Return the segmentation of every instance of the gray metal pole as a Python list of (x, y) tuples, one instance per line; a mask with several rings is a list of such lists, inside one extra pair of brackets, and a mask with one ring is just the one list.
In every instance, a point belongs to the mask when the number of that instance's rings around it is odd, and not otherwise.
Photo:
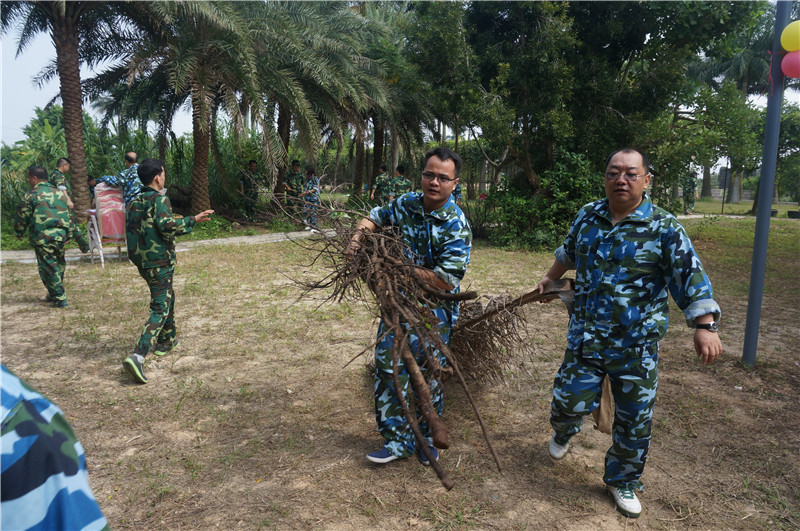
[(771, 71), (762, 162), (758, 196), (758, 208), (754, 239), (751, 273), (742, 362), (751, 367), (755, 364), (763, 294), (768, 238), (770, 224), (771, 204), (774, 187), (778, 140), (779, 136), (784, 77), (780, 67), (780, 60), (783, 55), (780, 40), (782, 31), (789, 23), (791, 7), (791, 2), (786, 0), (777, 1), (775, 32), (772, 50)]

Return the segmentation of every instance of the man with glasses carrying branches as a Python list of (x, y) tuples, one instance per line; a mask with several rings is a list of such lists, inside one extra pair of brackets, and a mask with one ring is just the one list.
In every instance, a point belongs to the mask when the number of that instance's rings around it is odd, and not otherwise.
[(658, 344), (667, 331), (669, 292), (684, 313), (687, 325), (694, 329), (694, 348), (704, 364), (712, 363), (723, 351), (716, 329), (721, 310), (714, 299), (710, 282), (686, 232), (674, 216), (653, 204), (646, 192), (650, 183), (649, 162), (645, 154), (636, 149), (626, 148), (613, 152), (606, 161), (605, 178), (606, 198), (586, 205), (579, 211), (562, 246), (556, 250), (554, 263), (539, 284), (541, 291), (572, 268), (576, 270), (574, 312), (570, 319), (565, 357), (555, 379), (550, 421), (554, 431), (549, 444), (549, 454), (558, 461), (568, 453), (570, 438), (581, 430), (582, 419), (599, 405), (602, 381), (608, 374), (615, 402), (615, 413), (611, 447), (606, 454), (604, 481), (620, 512), (629, 517), (638, 517), (642, 507), (634, 491), (642, 489), (641, 479), (650, 443), (652, 416), (657, 384)]
[[(457, 183), (462, 161), (456, 153), (446, 147), (439, 147), (426, 153), (423, 163), (422, 182), (423, 193), (407, 193), (383, 206), (373, 208), (368, 217), (361, 220), (351, 243), (351, 249), (357, 248), (363, 231), (375, 231), (378, 227), (395, 226), (401, 231), (403, 241), (417, 264), (425, 269), (416, 269), (414, 273), (436, 290), (457, 293), (469, 262), (472, 236), (466, 217), (450, 196)], [(385, 441), (382, 448), (365, 456), (373, 463), (385, 464), (395, 460), (409, 457), (417, 453), (422, 464), (428, 466), (430, 462), (422, 447), (427, 445), (434, 460), (438, 459), (438, 452), (434, 447), (427, 422), (419, 422), (425, 441), (417, 441), (402, 410), (393, 382), (392, 352), (395, 338), (391, 332), (384, 337), (386, 325), (381, 321), (378, 332), (379, 341), (375, 350), (375, 409), (378, 428)], [(438, 307), (430, 309), (439, 320), (439, 332), (445, 343), (449, 344), (452, 328), (458, 316), (458, 301), (445, 301)], [(424, 349), (416, 335), (412, 333), (408, 339), (409, 346), (424, 374), (428, 371)], [(429, 384), (432, 403), (438, 415), (442, 415), (443, 395), (441, 383), (434, 379)], [(409, 374), (401, 360), (398, 366), (403, 397), (408, 403)], [(436, 355), (442, 368), (446, 366), (445, 356), (437, 351)]]

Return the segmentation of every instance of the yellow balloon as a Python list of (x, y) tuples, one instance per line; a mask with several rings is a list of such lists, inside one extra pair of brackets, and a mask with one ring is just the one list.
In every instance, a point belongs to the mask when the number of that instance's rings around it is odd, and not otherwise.
[(792, 22), (786, 26), (781, 35), (781, 46), (788, 52), (800, 50), (800, 20)]

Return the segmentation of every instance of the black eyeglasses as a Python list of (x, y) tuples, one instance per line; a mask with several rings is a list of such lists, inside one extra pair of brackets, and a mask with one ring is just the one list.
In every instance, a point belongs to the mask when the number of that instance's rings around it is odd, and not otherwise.
[(422, 178), (427, 181), (432, 181), (436, 179), (441, 183), (447, 183), (455, 181), (458, 178), (451, 178), (448, 176), (440, 174), (438, 175), (432, 172), (428, 171), (424, 171), (422, 174)]
[(614, 181), (622, 177), (628, 182), (632, 182), (638, 180), (638, 178), (643, 177), (649, 175), (649, 173), (641, 174), (624, 173), (616, 172), (609, 172), (604, 174), (606, 180)]

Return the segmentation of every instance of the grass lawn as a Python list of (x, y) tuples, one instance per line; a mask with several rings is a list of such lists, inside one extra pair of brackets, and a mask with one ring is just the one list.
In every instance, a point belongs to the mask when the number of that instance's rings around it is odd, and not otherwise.
[[(722, 213), (722, 202), (718, 200), (704, 199), (697, 199), (693, 214), (718, 214)], [(724, 215), (750, 215), (753, 204), (753, 200), (750, 201), (742, 201), (737, 204), (732, 204), (728, 203), (724, 205)], [(771, 208), (779, 211), (777, 217), (784, 218), (788, 217), (787, 211), (799, 211), (800, 207), (796, 204), (792, 205), (782, 204), (773, 204)]]
[[(112, 261), (104, 269), (85, 263), (68, 263), (65, 283), (70, 307), (59, 311), (41, 303), (44, 291), (33, 264), (5, 263), (0, 271), (3, 363), (62, 407), (85, 448), (92, 486), (112, 529), (586, 529), (800, 529), (800, 408), (800, 363), (795, 345), (800, 334), (800, 310), (796, 295), (800, 273), (800, 221), (776, 218), (771, 225), (767, 275), (756, 368), (741, 366), (754, 218), (700, 218), (684, 220), (711, 278), (723, 312), (720, 333), (726, 352), (714, 366), (701, 366), (693, 353), (692, 335), (674, 304), (670, 329), (660, 348), (659, 389), (642, 501), (645, 511), (637, 521), (620, 516), (602, 487), (603, 459), (611, 439), (586, 424), (564, 459), (556, 463), (547, 454), (552, 381), (564, 353), (567, 314), (560, 302), (530, 306), (528, 332), (535, 354), (508, 368), (505, 383), (471, 387), (504, 469), (496, 470), (462, 389), (452, 380), (445, 382), (445, 421), (450, 431), (451, 448), (439, 460), (456, 484), (446, 492), (432, 470), (411, 459), (376, 467), (363, 457), (382, 443), (374, 424), (369, 356), (347, 363), (374, 342), (377, 326), (370, 302), (325, 303), (324, 292), (301, 298), (295, 279), (321, 278), (326, 272), (308, 251), (293, 243), (206, 246), (179, 253), (174, 285), (179, 347), (161, 359), (147, 359), (148, 385), (132, 384), (122, 370), (121, 361), (131, 353), (148, 313), (148, 291), (133, 265)], [(552, 261), (552, 252), (505, 251), (477, 242), (463, 286), (483, 294), (519, 294), (533, 289)]]

